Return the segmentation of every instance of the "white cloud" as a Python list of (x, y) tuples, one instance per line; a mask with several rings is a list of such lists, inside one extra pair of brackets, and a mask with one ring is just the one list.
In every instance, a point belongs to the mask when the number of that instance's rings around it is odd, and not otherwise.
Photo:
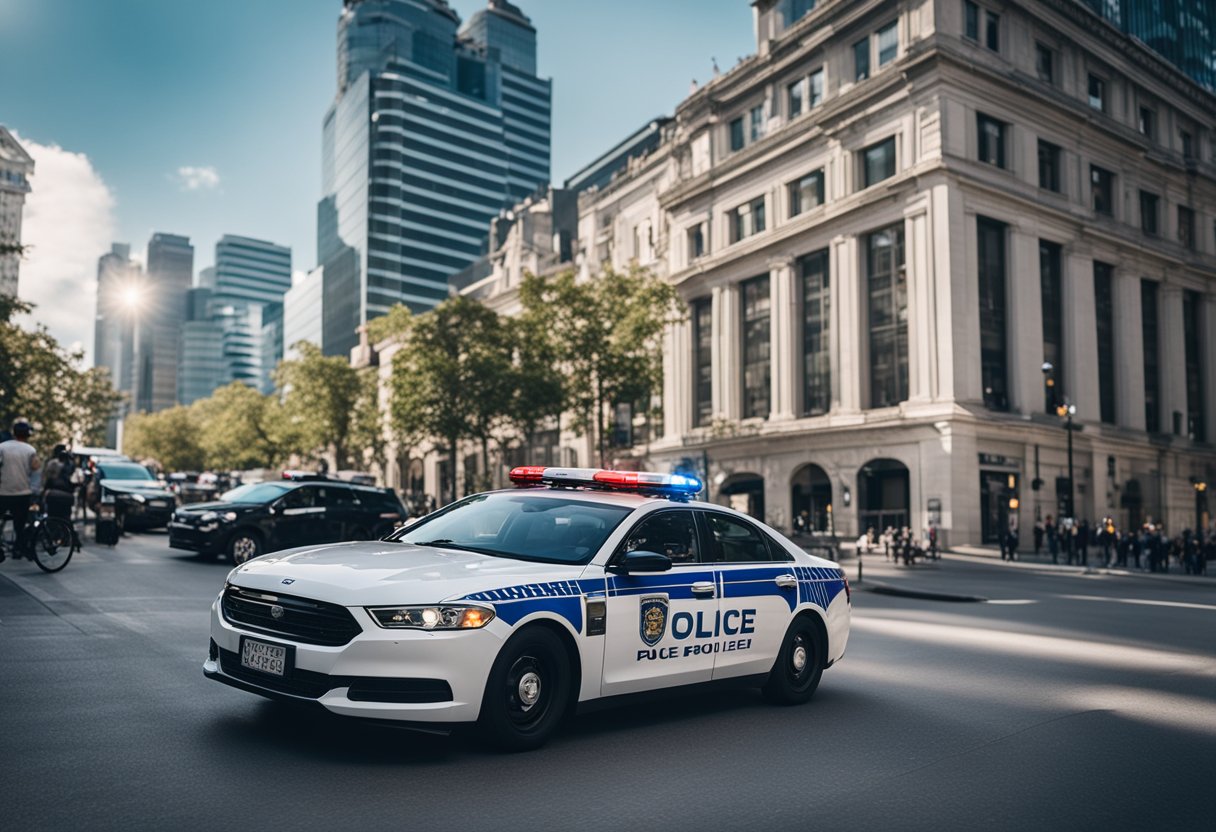
[(96, 295), (97, 258), (109, 250), (115, 232), (114, 197), (85, 154), (71, 152), (54, 145), (45, 145), (17, 137), (36, 163), (24, 209), (22, 242), (31, 248), (19, 268), (19, 297), (36, 305), (32, 315), (34, 320), (45, 325), (64, 346), (86, 350), (86, 366), (91, 365)]
[(213, 190), (219, 186), (220, 178), (216, 169), (212, 166), (182, 166), (177, 169), (175, 179), (183, 190), (189, 191), (208, 190)]

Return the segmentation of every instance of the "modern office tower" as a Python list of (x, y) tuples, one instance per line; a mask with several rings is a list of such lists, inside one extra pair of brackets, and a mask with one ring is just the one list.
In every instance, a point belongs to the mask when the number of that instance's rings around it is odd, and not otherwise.
[(268, 394), (275, 390), (274, 372), (284, 357), (284, 305), (280, 303), (265, 305), (262, 310), (261, 363), (263, 370), (261, 392)]
[(21, 234), (23, 206), (26, 194), (30, 192), (29, 176), (34, 172), (34, 161), (7, 130), (0, 124), (0, 294), (18, 296), (18, 274), (21, 255)]
[(182, 329), (181, 361), (178, 380), (179, 389), (178, 397), (181, 404), (188, 405), (200, 399), (209, 397), (215, 389), (227, 382), (227, 370), (222, 349), (224, 333), (222, 322), (212, 315), (213, 290), (199, 285), (187, 292), (186, 319)]
[(322, 349), (328, 354), (347, 354), (357, 342), (355, 328), (400, 302), (419, 312), (432, 307), (448, 295), (448, 278), (484, 252), (487, 222), (499, 212), (549, 180), (551, 82), (536, 76), (536, 31), (518, 8), (502, 0), (493, 0), (461, 29), (459, 16), (442, 0), (345, 0), (338, 26), (338, 95), (323, 121), (323, 197), (318, 206), (318, 261), (323, 268)]
[[(265, 307), (281, 305), (285, 294), (291, 286), (291, 249), (265, 241), (233, 235), (224, 235), (216, 245), (212, 307), (214, 316), (224, 324), (223, 351), (227, 368), (226, 381), (239, 380), (261, 390), (267, 389), (274, 366), (264, 364), (264, 353), (281, 354), (281, 345), (270, 345), (268, 350), (263, 347)], [(273, 329), (269, 334), (273, 337), (277, 331)]]
[(1125, 33), (1136, 38), (1192, 79), (1212, 91), (1216, 91), (1216, 4), (1209, 0), (1079, 0), (1085, 5), (1108, 20)]
[[(144, 286), (143, 274), (139, 264), (131, 261), (129, 244), (113, 243), (111, 251), (99, 257), (97, 273), (97, 287), (93, 361), (95, 367), (107, 369), (112, 383), (117, 390), (130, 397), (133, 387), (134, 357), (134, 299), (138, 298)], [(118, 416), (114, 415), (107, 425), (107, 447), (116, 446)]]
[(135, 315), (136, 370), (134, 381), (135, 412), (158, 411), (177, 404), (178, 386), (177, 378), (181, 353), (181, 330), (185, 320), (187, 293), (192, 284), (194, 251), (188, 237), (155, 232), (147, 247), (147, 292)]
[(297, 357), (298, 353), (294, 348), (299, 342), (306, 341), (321, 347), (323, 335), (322, 302), (324, 283), (323, 269), (319, 267), (311, 271), (288, 291), (284, 298), (283, 329), (284, 358), (291, 359)]

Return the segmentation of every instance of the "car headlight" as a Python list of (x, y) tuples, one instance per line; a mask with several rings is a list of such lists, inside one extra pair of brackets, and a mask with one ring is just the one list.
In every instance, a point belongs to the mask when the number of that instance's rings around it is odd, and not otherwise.
[(124, 498), (137, 503), (142, 504), (146, 502), (146, 498), (142, 495), (138, 494), (125, 494)]
[(411, 629), (438, 630), (478, 629), (485, 626), (496, 616), (492, 607), (475, 605), (446, 605), (388, 607), (366, 608), (379, 626), (390, 629), (406, 628)]
[(208, 511), (199, 517), (199, 523), (214, 523), (221, 520), (230, 522), (236, 519), (237, 514), (231, 511), (222, 513), (212, 511)]

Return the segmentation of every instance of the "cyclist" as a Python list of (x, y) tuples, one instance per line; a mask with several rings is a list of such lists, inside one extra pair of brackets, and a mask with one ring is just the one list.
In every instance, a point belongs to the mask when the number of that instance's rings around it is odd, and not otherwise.
[[(0, 444), (0, 515), (12, 515), (16, 533), (16, 552), (24, 551), (26, 528), (32, 493), (30, 480), (33, 473), (41, 468), (41, 463), (35, 450), (27, 441), (33, 432), (29, 423), (19, 419), (12, 426), (12, 438)], [(0, 548), (0, 561), (4, 561), (5, 553)], [(4, 527), (0, 519), (0, 531)]]
[(42, 504), (48, 515), (70, 521), (72, 508), (74, 504), (74, 494), (75, 486), (72, 481), (75, 468), (71, 455), (63, 444), (55, 445), (51, 458), (43, 469), (42, 486)]

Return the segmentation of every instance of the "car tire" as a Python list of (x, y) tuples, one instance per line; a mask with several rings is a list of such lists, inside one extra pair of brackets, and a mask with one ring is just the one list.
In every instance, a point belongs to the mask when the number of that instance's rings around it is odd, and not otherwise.
[(509, 752), (533, 750), (542, 746), (561, 723), (572, 699), (572, 681), (571, 664), (564, 645), (557, 635), (543, 627), (533, 626), (524, 629), (507, 641), (491, 668), (482, 703), (479, 725), (485, 739), (494, 747)]
[(792, 622), (784, 639), (776, 661), (763, 688), (764, 697), (775, 704), (791, 705), (804, 703), (812, 698), (819, 684), (825, 664), (825, 650), (819, 630), (807, 615), (801, 615)]
[(243, 529), (239, 529), (230, 536), (227, 546), (227, 553), (234, 565), (241, 565), (263, 553), (263, 545), (260, 535), (254, 531)]

